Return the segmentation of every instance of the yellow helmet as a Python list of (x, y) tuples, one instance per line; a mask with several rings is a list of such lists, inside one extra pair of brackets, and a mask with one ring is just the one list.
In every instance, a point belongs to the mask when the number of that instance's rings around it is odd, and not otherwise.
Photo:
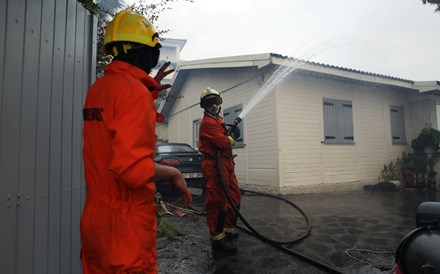
[(104, 51), (108, 54), (112, 54), (112, 50), (109, 44), (120, 41), (123, 42), (132, 42), (141, 44), (152, 47), (161, 46), (161, 42), (159, 36), (154, 27), (144, 16), (134, 13), (129, 10), (123, 10), (115, 15), (113, 19), (106, 28), (104, 39)]
[[(205, 109), (206, 105), (204, 101), (211, 95), (214, 95), (214, 97), (217, 97), (216, 102), (218, 104), (222, 104), (222, 99), (218, 91), (209, 87), (208, 87), (203, 91), (201, 92), (200, 97), (200, 106)], [(213, 96), (211, 96), (212, 99)]]

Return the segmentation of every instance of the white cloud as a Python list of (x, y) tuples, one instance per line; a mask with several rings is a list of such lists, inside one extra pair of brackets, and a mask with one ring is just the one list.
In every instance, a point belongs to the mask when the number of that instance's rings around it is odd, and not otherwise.
[(440, 80), (440, 13), (433, 13), (434, 8), (417, 0), (372, 0), (368, 1), (336, 0), (332, 1), (286, 0), (263, 1), (245, 0), (196, 0), (192, 3), (181, 1), (172, 4), (172, 10), (161, 13), (158, 23), (159, 28), (172, 30), (165, 36), (173, 38), (187, 39), (187, 43), (181, 53), (181, 58), (187, 60), (268, 52), (272, 52), (299, 58), (309, 56), (314, 61), (413, 80)]

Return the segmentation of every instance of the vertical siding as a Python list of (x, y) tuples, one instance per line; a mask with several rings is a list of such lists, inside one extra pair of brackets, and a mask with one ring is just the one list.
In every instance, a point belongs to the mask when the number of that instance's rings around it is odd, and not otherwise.
[[(435, 101), (430, 98), (425, 98), (422, 100), (415, 100), (410, 103), (410, 111), (409, 111), (411, 118), (411, 122), (410, 127), (406, 127), (408, 132), (408, 128), (410, 129), (409, 133), (411, 139), (406, 140), (411, 140), (417, 138), (423, 128), (428, 127), (435, 127), (437, 123), (436, 122), (436, 116), (437, 116), (436, 112)], [(408, 112), (406, 112), (405, 115), (406, 117)]]
[(279, 86), (276, 93), (277, 97), (279, 157), (280, 173), (280, 187), (317, 184), (322, 182), (322, 168), (323, 170), (321, 143), (323, 134), (322, 107), (322, 98), (319, 94), (319, 90), (324, 87), (318, 86), (313, 80), (310, 84), (304, 79), (295, 75), (291, 75), (286, 80), (286, 82)]
[[(393, 145), (391, 138), (391, 128), (389, 114), (389, 106), (395, 104), (407, 107), (404, 97), (401, 92), (370, 85), (351, 84), (346, 82), (314, 78), (307, 76), (296, 75), (290, 78), (290, 83), (279, 87), (277, 94), (277, 101), (279, 114), (279, 138), (281, 187), (312, 185), (326, 183), (360, 182), (376, 181), (384, 164), (398, 157), (402, 151), (407, 149), (407, 145)], [(352, 101), (353, 119), (354, 145), (323, 144), (323, 98), (330, 98), (340, 100)]]
[[(262, 186), (274, 186), (278, 187), (278, 177), (277, 142), (275, 96), (274, 89), (264, 98), (245, 116), (243, 120), (247, 129), (245, 138), (248, 175), (248, 184)], [(243, 104), (246, 109), (246, 104), (257, 94), (260, 89), (255, 80), (254, 85), (249, 85), (248, 89), (244, 91), (249, 99)]]
[[(4, 47), (3, 51), (5, 54), (1, 69), (3, 82), (2, 89), (1, 113), (0, 165), (0, 177), (2, 181), (0, 188), (4, 204), (1, 208), (2, 225), (0, 227), (2, 240), (0, 257), (2, 257), (1, 266), (2, 271), (6, 273), (15, 273), (17, 265), (15, 259), (18, 249), (16, 241), (18, 230), (15, 225), (18, 220), (18, 214), (19, 208), (18, 203), (20, 199), (19, 193), (19, 186), (20, 146), (19, 142), (20, 138), (20, 114), (23, 70), (22, 72), (24, 44), (25, 14), (25, 3), (22, 1), (7, 1), (6, 6), (6, 26)], [(12, 47), (15, 51), (9, 51)]]
[(3, 197), (3, 205), (0, 211), (2, 223), (0, 230), (2, 244), (0, 250), (0, 269), (5, 273), (81, 273), (79, 256), (80, 245), (79, 232), (79, 221), (83, 200), (84, 188), (81, 150), (82, 106), (86, 91), (94, 77), (95, 36), (93, 32), (96, 23), (76, 0), (63, 0), (51, 1), (35, 0), (21, 1), (7, 0), (0, 3), (1, 32), (0, 37), (0, 174), (1, 181), (0, 188)]
[[(22, 67), (22, 79), (16, 79), (23, 83), (21, 93), (19, 144), (19, 173), (18, 182), (19, 192), (21, 196), (18, 215), (17, 240), (17, 253), (22, 261), (27, 262), (33, 262), (33, 248), (34, 214), (33, 205), (35, 201), (34, 191), (35, 175), (35, 161), (36, 151), (35, 147), (36, 131), (36, 116), (37, 104), (35, 104), (37, 98), (37, 94), (34, 87), (38, 85), (38, 75), (37, 73), (39, 65), (39, 55), (34, 52), (39, 52), (40, 46), (40, 26), (41, 14), (33, 12), (33, 10), (41, 10), (41, 3), (38, 1), (26, 2), (24, 24), (25, 24), (24, 35), (24, 51)], [(33, 268), (31, 263), (24, 264), (20, 262), (17, 266), (17, 273), (31, 273)]]
[[(181, 98), (177, 99), (169, 118), (169, 142), (175, 141), (192, 143), (192, 121), (203, 116), (203, 111), (199, 105), (199, 94), (208, 86), (222, 92), (223, 102), (222, 108), (225, 109), (241, 103), (244, 108), (260, 89), (257, 78), (259, 72), (254, 68), (234, 68), (228, 69), (195, 70), (190, 72), (180, 94)], [(234, 149), (234, 153), (238, 155), (235, 159), (235, 169), (240, 184), (246, 184), (262, 186), (274, 186), (278, 184), (277, 153), (275, 148), (276, 138), (276, 130), (274, 130), (276, 121), (276, 113), (274, 109), (274, 102), (275, 98), (272, 93), (260, 103), (243, 119), (244, 127), (244, 142), (247, 147)]]

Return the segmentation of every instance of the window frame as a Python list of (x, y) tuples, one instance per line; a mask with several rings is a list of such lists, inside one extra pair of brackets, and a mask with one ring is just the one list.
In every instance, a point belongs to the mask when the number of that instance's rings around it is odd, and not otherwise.
[(193, 148), (197, 150), (198, 152), (198, 148), (199, 134), (200, 126), (202, 119), (196, 119), (194, 120), (193, 121), (192, 131), (193, 133)]

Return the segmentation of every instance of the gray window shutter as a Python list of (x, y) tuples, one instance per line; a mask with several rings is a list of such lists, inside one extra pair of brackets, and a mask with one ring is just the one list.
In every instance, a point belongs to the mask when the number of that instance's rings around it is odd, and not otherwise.
[(350, 102), (341, 102), (340, 115), (340, 129), (341, 143), (354, 143), (353, 128), (352, 107), (352, 103)]
[(402, 106), (390, 106), (391, 131), (392, 141), (393, 144), (406, 144), (406, 134), (405, 125), (404, 110)]
[(328, 99), (324, 99), (324, 138), (326, 143), (337, 143), (337, 135), (336, 129), (337, 125), (336, 108), (335, 104)]
[(345, 144), (350, 144), (354, 143), (353, 129), (352, 106), (351, 101), (336, 100), (327, 98), (323, 98), (324, 130), (324, 143)]

